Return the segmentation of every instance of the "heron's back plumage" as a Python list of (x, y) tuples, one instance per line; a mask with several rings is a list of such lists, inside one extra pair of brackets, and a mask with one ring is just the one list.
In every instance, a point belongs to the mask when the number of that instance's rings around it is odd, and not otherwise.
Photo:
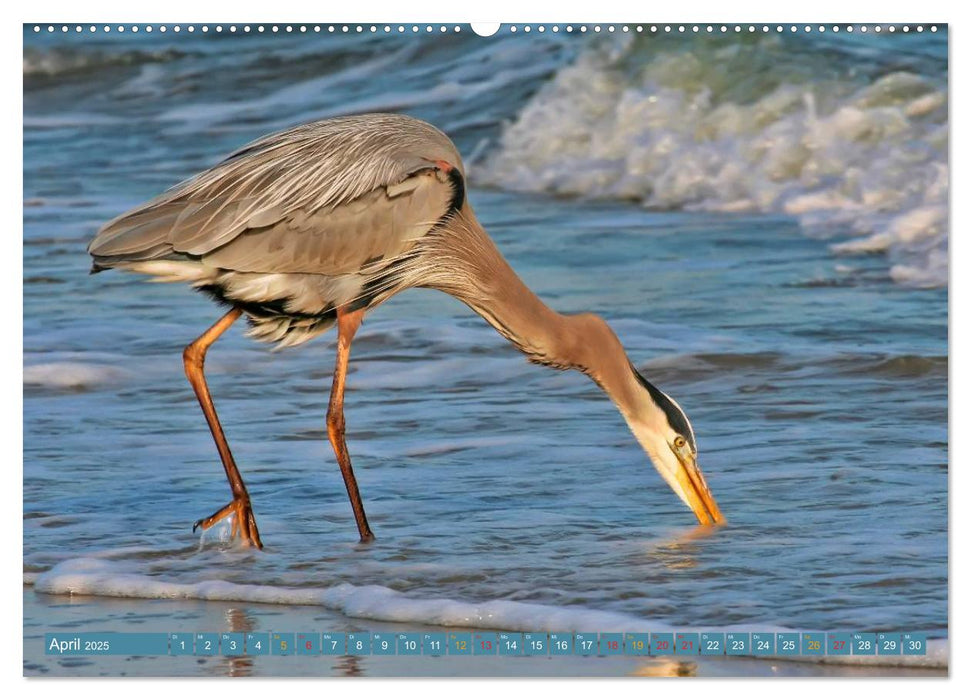
[(289, 346), (307, 340), (331, 325), (338, 307), (358, 308), (379, 303), (398, 290), (394, 285), (405, 278), (394, 271), (407, 260), (414, 244), (461, 206), (464, 199), (464, 173), (458, 152), (446, 136), (427, 123), (403, 115), (375, 114), (324, 120), (269, 135), (232, 154), (221, 163), (104, 225), (89, 246), (95, 270), (116, 267), (149, 274), (161, 281), (186, 281), (225, 302), (241, 306), (254, 323), (253, 335)]

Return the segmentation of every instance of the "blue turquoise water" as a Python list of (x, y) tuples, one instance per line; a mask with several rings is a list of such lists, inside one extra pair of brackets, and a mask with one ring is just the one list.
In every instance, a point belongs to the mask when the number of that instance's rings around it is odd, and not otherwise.
[[(105, 560), (115, 567), (84, 584), (100, 595), (172, 596), (178, 586), (208, 580), (272, 586), (277, 602), (299, 602), (303, 590), (353, 590), (335, 606), (367, 628), (389, 619), (417, 625), (489, 626), (489, 617), (512, 629), (631, 618), (670, 627), (912, 630), (947, 637), (948, 418), (946, 33), (732, 37), (534, 34), (402, 36), (341, 35), (37, 34), (26, 28), (24, 45), (24, 580), (48, 593), (67, 593), (80, 579), (50, 573), (81, 557)], [(429, 120), (452, 135), (469, 164), (471, 203), (516, 271), (560, 312), (596, 311), (610, 321), (643, 374), (676, 398), (692, 419), (704, 472), (730, 524), (704, 533), (658, 476), (614, 409), (587, 378), (530, 365), (466, 307), (438, 292), (409, 291), (369, 314), (355, 344), (347, 396), (348, 441), (376, 542), (360, 547), (343, 485), (323, 428), (335, 338), (274, 354), (232, 329), (210, 352), (207, 370), (220, 415), (250, 490), (266, 549), (255, 554), (191, 532), (191, 525), (230, 497), (211, 439), (181, 370), (181, 350), (221, 313), (200, 294), (115, 272), (89, 277), (85, 246), (101, 224), (266, 132), (315, 118), (376, 109), (400, 111)], [(43, 630), (45, 602), (24, 621)], [(456, 606), (420, 605), (445, 598)]]

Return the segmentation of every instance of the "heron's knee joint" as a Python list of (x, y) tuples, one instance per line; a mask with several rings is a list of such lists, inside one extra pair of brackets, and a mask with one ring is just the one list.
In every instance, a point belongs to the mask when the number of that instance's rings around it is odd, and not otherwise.
[(183, 360), (186, 365), (200, 366), (203, 364), (205, 357), (205, 349), (194, 343), (193, 343), (185, 347), (183, 354)]

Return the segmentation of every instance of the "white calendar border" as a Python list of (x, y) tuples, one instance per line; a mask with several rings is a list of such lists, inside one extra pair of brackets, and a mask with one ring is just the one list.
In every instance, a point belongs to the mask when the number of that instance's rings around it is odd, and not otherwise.
[[(764, 1), (669, 3), (633, 3), (628, 0), (595, 0), (588, 8), (554, 1), (488, 0), (479, 7), (453, 0), (425, 0), (419, 4), (373, 0), (368, 3), (312, 3), (280, 0), (265, 5), (169, 0), (154, 7), (125, 0), (74, 2), (52, 0), (4, 8), (4, 121), (9, 150), (22, 155), (22, 71), (22, 22), (106, 21), (135, 22), (289, 21), (382, 22), (398, 21), (463, 23), (471, 21), (542, 22), (721, 22), (852, 23), (957, 22), (956, 3), (928, 0), (919, 3), (887, 0), (867, 6), (842, 0), (818, 0), (800, 5)], [(361, 683), (361, 679), (329, 682), (356, 683), (356, 688), (341, 686), (340, 692), (353, 692), (357, 698), (459, 693), (463, 700), (472, 700), (499, 692), (579, 694), (607, 692), (612, 700), (658, 692), (658, 686), (642, 687), (636, 682), (556, 680), (474, 682), (455, 680)], [(952, 278), (949, 290), (952, 329), (950, 401), (951, 426), (969, 424), (969, 301), (967, 275), (953, 275), (954, 268), (969, 269), (968, 250), (962, 239), (969, 220), (967, 198), (953, 198), (951, 230), (963, 232), (950, 240)], [(190, 697), (226, 691), (203, 680), (181, 679), (178, 686), (147, 682), (83, 681), (83, 688), (71, 681), (46, 682), (22, 679), (22, 637), (6, 634), (0, 647), (6, 678), (21, 677), (20, 690), (34, 697), (65, 699), (76, 693), (128, 698), (136, 692), (147, 700), (185, 693)], [(3, 550), (7, 565), (4, 594), (22, 618), (22, 592), (13, 573), (22, 566), (22, 416), (10, 409), (3, 424), (3, 443), (7, 452), (3, 511), (7, 519)], [(953, 696), (958, 685), (953, 679), (969, 672), (954, 652), (955, 629), (968, 630), (967, 606), (952, 593), (963, 589), (956, 582), (967, 583), (967, 557), (957, 560), (958, 547), (951, 547), (950, 594), (951, 682), (925, 686), (926, 681), (867, 680), (880, 686), (877, 692), (915, 694), (929, 689), (937, 697)], [(784, 684), (734, 679), (728, 689), (719, 689), (716, 682), (696, 682), (662, 689), (686, 698), (725, 692), (754, 698), (785, 695), (798, 698), (832, 690), (871, 692), (853, 678), (829, 682), (824, 686), (789, 680)], [(966, 26), (962, 21), (951, 27), (951, 125), (969, 123), (968, 90), (953, 81), (971, 72), (967, 57), (971, 45), (960, 36)], [(13, 334), (2, 342), (4, 397), (22, 396), (22, 335)], [(22, 165), (8, 155), (4, 176), (8, 242), (20, 227), (11, 212), (22, 214)], [(279, 690), (295, 694), (321, 692), (313, 680), (263, 680), (246, 684), (236, 682), (233, 692), (241, 698), (260, 697)], [(950, 463), (959, 467), (950, 471), (951, 503), (958, 504), (956, 493), (967, 494), (968, 450), (959, 432), (949, 431)], [(961, 130), (952, 130), (952, 187), (967, 188), (962, 176), (969, 161), (968, 143)], [(954, 508), (950, 543), (958, 537), (967, 551), (968, 509)], [(22, 281), (9, 269), (3, 279), (8, 305), (22, 298)], [(22, 257), (9, 255), (8, 268), (19, 268)]]

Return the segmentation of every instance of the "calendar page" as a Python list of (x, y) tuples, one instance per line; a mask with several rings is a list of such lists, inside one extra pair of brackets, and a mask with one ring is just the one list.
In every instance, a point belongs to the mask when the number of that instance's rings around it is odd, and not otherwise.
[(949, 76), (947, 23), (826, 23), (26, 23), (23, 27), (23, 675), (31, 677), (369, 677), (946, 676), (948, 672), (948, 388)]

